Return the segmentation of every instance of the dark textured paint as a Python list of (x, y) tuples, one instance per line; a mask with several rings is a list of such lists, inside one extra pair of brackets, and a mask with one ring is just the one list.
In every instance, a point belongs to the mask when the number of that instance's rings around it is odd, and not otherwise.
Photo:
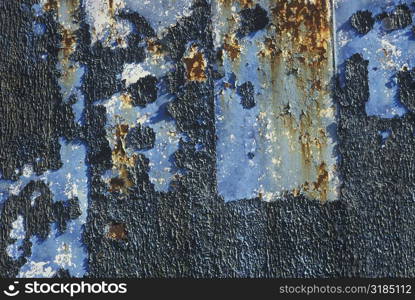
[[(37, 1), (31, 0), (22, 1), (0, 1), (0, 47), (3, 52), (0, 58), (0, 117), (2, 121), (0, 127), (0, 169), (3, 179), (16, 179), (22, 175), (23, 164), (32, 164), (35, 172), (40, 174), (47, 170), (55, 170), (61, 167), (59, 136), (73, 141), (79, 137), (80, 129), (73, 121), (74, 115), (69, 103), (63, 103), (57, 80), (59, 75), (56, 68), (59, 43), (62, 37), (58, 32), (58, 28), (51, 11), (35, 18), (29, 8)], [(31, 254), (31, 237), (37, 236), (41, 240), (46, 238), (50, 232), (51, 223), (56, 223), (60, 232), (65, 231), (67, 221), (78, 217), (80, 213), (78, 199), (72, 199), (66, 202), (52, 201), (52, 196), (48, 186), (43, 181), (30, 181), (17, 196), (12, 195), (1, 205), (0, 228), (0, 277), (15, 277), (20, 267), (24, 265)], [(7, 254), (6, 247), (16, 241), (9, 238), (11, 228), (18, 215), (24, 216), (25, 237), (21, 247), (23, 251), (18, 260), (12, 260)], [(45, 24), (45, 35), (35, 35), (31, 32), (34, 21)], [(35, 191), (40, 193), (32, 207), (30, 198)]]
[(139, 150), (145, 150), (150, 149), (154, 147), (155, 139), (155, 135), (154, 130), (150, 127), (145, 126), (141, 126), (141, 124), (138, 124), (138, 125), (130, 130), (129, 131), (126, 138), (127, 146), (128, 147), (130, 146), (134, 148), (132, 149)]
[(242, 9), (240, 12), (241, 21), (240, 26), (238, 33), (239, 35), (244, 36), (257, 31), (265, 28), (269, 21), (269, 17), (267, 15), (267, 11), (258, 4), (253, 9), (249, 8)]
[(154, 102), (157, 98), (157, 78), (148, 74), (146, 77), (140, 79), (135, 83), (131, 84), (126, 90), (130, 93), (133, 99), (132, 104), (144, 107), (146, 104)]
[(238, 87), (237, 91), (241, 98), (241, 104), (245, 109), (249, 109), (255, 106), (254, 89), (252, 82), (248, 81), (239, 86)]
[(372, 31), (375, 21), (376, 20), (372, 17), (372, 13), (366, 10), (367, 11), (358, 11), (352, 15), (351, 19), (350, 20), (352, 26), (358, 33), (363, 34), (367, 34), (371, 29)]
[[(414, 113), (410, 112), (400, 119), (383, 119), (365, 116), (364, 105), (369, 97), (367, 63), (359, 54), (352, 57), (345, 64), (345, 85), (336, 87), (336, 98), (339, 106), (337, 131), (341, 158), (339, 169), (343, 182), (339, 201), (324, 204), (301, 197), (287, 196), (286, 200), (269, 203), (254, 199), (226, 203), (217, 195), (215, 177), (215, 138), (212, 66), (214, 57), (209, 4), (203, 0), (195, 0), (192, 15), (179, 21), (161, 42), (176, 66), (175, 71), (168, 75), (169, 89), (174, 98), (168, 108), (184, 138), (173, 158), (174, 164), (183, 171), (171, 184), (169, 193), (156, 192), (148, 179), (149, 161), (139, 154), (136, 163), (129, 171), (134, 185), (126, 196), (110, 192), (100, 176), (112, 166), (111, 153), (104, 128), (106, 117), (105, 108), (93, 103), (125, 88), (115, 75), (121, 72), (123, 63), (144, 61), (144, 50), (138, 46), (115, 50), (105, 49), (98, 43), (91, 49), (89, 31), (84, 19), (84, 11), (79, 11), (81, 28), (77, 34), (78, 46), (75, 58), (87, 67), (82, 89), (86, 99), (82, 139), (87, 144), (90, 185), (88, 220), (85, 227), (84, 242), (88, 250), (88, 277), (326, 277), (363, 276), (368, 277), (415, 276), (415, 230), (414, 217), (415, 161)], [(62, 109), (55, 76), (56, 54), (54, 48), (59, 39), (49, 32), (46, 36), (51, 40), (41, 42), (42, 47), (49, 47), (51, 62), (32, 64), (33, 55), (27, 52), (37, 50), (24, 34), (31, 26), (31, 20), (17, 1), (2, 1), (0, 5), (1, 44), (10, 55), (2, 55), (0, 66), (7, 77), (1, 79), (1, 114), (13, 127), (2, 127), (2, 151), (15, 148), (1, 157), (2, 169), (11, 177), (15, 167), (36, 157), (44, 145), (52, 151), (44, 155), (45, 168), (58, 168), (60, 164), (57, 137), (72, 132), (70, 119), (59, 118), (61, 125), (32, 115), (31, 105), (54, 118), (58, 115), (66, 116)], [(46, 237), (52, 222), (59, 221), (54, 212), (61, 210), (60, 204), (53, 204), (47, 186), (41, 182), (32, 182), (17, 196), (12, 196), (2, 204), (0, 234), (0, 277), (14, 277), (30, 252), (30, 236)], [(202, 49), (208, 63), (206, 82), (187, 82), (182, 60), (186, 44), (191, 41)], [(13, 262), (6, 253), (11, 224), (20, 213), (27, 223), (23, 257)], [(106, 235), (107, 224), (124, 224), (128, 231), (128, 239), (110, 239)], [(41, 75), (23, 83), (25, 69), (38, 68)], [(400, 81), (401, 95), (413, 95), (413, 85)], [(30, 196), (35, 186), (42, 194), (31, 208)], [(390, 130), (391, 134), (381, 147), (379, 131)], [(139, 42), (143, 35), (152, 36), (152, 29), (129, 37)], [(17, 122), (25, 114), (31, 116), (24, 129)], [(76, 215), (76, 205), (65, 213), (68, 218)], [(56, 277), (70, 277), (69, 272), (60, 269)], [(49, 19), (47, 27), (51, 30), (57, 26)], [(28, 99), (25, 106), (19, 104), (20, 98)], [(54, 134), (45, 131), (43, 125), (53, 129)], [(39, 145), (35, 140), (28, 130), (39, 137)], [(144, 19), (136, 16), (137, 22), (145, 23)], [(35, 156), (24, 151), (37, 151)], [(202, 145), (201, 150), (196, 150), (196, 145)], [(21, 109), (13, 114), (11, 109)], [(29, 5), (35, 2), (24, 0)]]
[(411, 69), (413, 70), (407, 70), (399, 72), (397, 77), (398, 79), (398, 83), (400, 87), (400, 100), (407, 108), (413, 112), (415, 112), (415, 69)]
[(388, 30), (395, 30), (404, 28), (409, 25), (412, 24), (412, 17), (411, 12), (408, 6), (404, 4), (400, 5), (398, 5), (394, 11), (386, 16), (386, 17), (382, 19), (383, 26)]
[[(0, 171), (4, 179), (17, 179), (22, 173), (23, 164), (32, 164), (37, 175), (49, 169), (56, 170), (63, 166), (60, 160), (58, 136), (64, 136), (71, 140), (76, 134), (77, 128), (73, 123), (73, 113), (62, 101), (57, 80), (58, 73), (55, 67), (58, 61), (57, 57), (60, 38), (57, 25), (50, 12), (38, 17), (33, 16), (30, 6), (37, 1), (0, 1), (0, 48), (3, 52), (0, 56), (0, 120)], [(45, 35), (35, 35), (31, 33), (33, 21), (45, 24)], [(46, 55), (46, 59), (42, 59), (42, 55)]]

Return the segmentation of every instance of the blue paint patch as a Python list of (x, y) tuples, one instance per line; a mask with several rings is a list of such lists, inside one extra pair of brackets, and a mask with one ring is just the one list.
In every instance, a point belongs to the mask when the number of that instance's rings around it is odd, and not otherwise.
[(40, 36), (44, 34), (45, 34), (46, 30), (46, 28), (45, 24), (37, 23), (33, 23), (33, 31), (35, 35)]
[[(60, 152), (63, 165), (58, 171), (48, 171), (39, 176), (35, 175), (30, 165), (26, 165), (23, 169), (23, 175), (16, 181), (12, 181), (0, 180), (0, 192), (8, 197), (11, 194), (17, 195), (31, 180), (43, 180), (50, 188), (54, 201), (65, 201), (76, 196), (79, 200), (79, 205), (82, 213), (80, 217), (74, 220), (68, 220), (67, 227), (65, 233), (59, 234), (55, 224), (51, 225), (53, 229), (45, 241), (40, 241), (36, 238), (32, 238), (32, 254), (28, 261), (21, 269), (19, 275), (21, 277), (49, 277), (53, 276), (55, 272), (61, 268), (68, 269), (72, 276), (81, 277), (85, 274), (85, 262), (87, 255), (85, 248), (82, 244), (82, 238), (83, 226), (86, 222), (87, 213), (88, 197), (87, 167), (85, 163), (86, 152), (86, 148), (83, 144), (67, 143), (62, 139), (60, 139), (61, 150)], [(11, 234), (10, 238), (16, 238), (17, 240), (14, 244), (9, 245), (8, 252), (11, 257), (16, 258), (20, 255), (19, 247), (23, 238), (22, 227), (17, 224), (13, 223), (16, 228)], [(31, 201), (33, 204), (39, 193), (35, 191), (31, 196)]]
[(381, 21), (376, 21), (372, 30), (364, 35), (359, 34), (351, 27), (350, 20), (351, 15), (360, 10), (367, 10), (371, 12), (374, 17), (384, 12), (391, 13), (399, 4), (407, 4), (410, 9), (413, 1), (360, 0), (356, 1), (337, 0), (335, 7), (336, 50), (337, 68), (339, 73), (343, 71), (342, 64), (355, 53), (360, 53), (368, 62), (370, 98), (366, 105), (366, 112), (368, 116), (378, 116), (384, 118), (402, 117), (408, 110), (400, 103), (398, 94), (399, 90), (397, 83), (397, 73), (401, 70), (406, 67), (410, 69), (415, 67), (415, 38), (411, 25), (401, 29), (391, 31), (387, 29)]
[[(115, 94), (110, 99), (97, 103), (106, 107), (107, 111), (107, 135), (111, 145), (116, 145), (111, 140), (114, 136), (114, 128), (119, 124), (128, 124), (131, 129), (139, 123), (143, 126), (151, 127), (155, 133), (155, 143), (153, 148), (146, 150), (135, 150), (130, 147), (126, 147), (126, 154), (130, 157), (135, 153), (140, 153), (145, 155), (150, 161), (149, 165), (150, 167), (149, 176), (157, 191), (168, 191), (171, 180), (176, 171), (173, 167), (171, 159), (172, 155), (178, 150), (178, 146), (181, 135), (177, 130), (175, 122), (167, 112), (167, 104), (173, 100), (172, 96), (164, 93), (159, 95), (155, 102), (148, 104), (144, 108), (137, 106), (135, 107), (126, 105), (120, 100), (121, 94)], [(114, 172), (111, 169), (105, 176), (112, 176)]]
[(249, 109), (245, 109), (239, 104), (241, 100), (235, 90), (230, 89), (220, 90), (223, 85), (223, 80), (216, 83), (216, 90), (223, 94), (216, 94), (218, 103), (215, 107), (216, 125), (216, 130), (219, 137), (217, 145), (217, 175), (218, 189), (226, 201), (252, 198), (257, 196), (260, 185), (260, 176), (262, 172), (262, 167), (260, 163), (262, 155), (256, 141), (259, 131), (257, 119), (259, 112), (259, 105)]
[(43, 8), (41, 4), (35, 3), (37, 4), (33, 4), (31, 8), (32, 12), (35, 17), (39, 17), (39, 16), (43, 15)]

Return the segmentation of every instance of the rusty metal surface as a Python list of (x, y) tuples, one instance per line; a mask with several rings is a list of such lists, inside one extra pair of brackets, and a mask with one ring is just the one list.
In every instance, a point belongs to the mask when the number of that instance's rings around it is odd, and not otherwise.
[[(214, 11), (214, 30), (217, 51), (223, 51), (220, 63), (220, 70), (224, 75), (223, 82), (217, 83), (216, 100), (217, 111), (218, 157), (217, 165), (219, 191), (227, 201), (261, 196), (264, 200), (270, 201), (283, 197), (286, 193), (303, 194), (322, 202), (338, 199), (337, 185), (335, 143), (333, 135), (335, 124), (335, 109), (332, 99), (330, 86), (333, 75), (332, 14), (330, 1), (257, 1), (255, 5), (248, 5), (237, 1), (217, 2)], [(247, 110), (238, 105), (239, 97), (236, 87), (226, 85), (233, 75), (237, 85), (249, 82), (253, 84), (256, 107)], [(240, 32), (245, 16), (252, 14), (252, 20), (259, 14), (258, 20), (265, 17), (267, 22), (261, 25), (263, 30), (250, 32), (248, 36), (242, 36)]]
[(123, 0), (6, 0), (0, 2), (0, 134), (0, 224), (0, 277), (277, 277), (414, 276), (413, 264), (415, 259), (414, 204), (414, 112), (415, 102), (412, 18), (415, 10), (409, 1), (375, 0), (199, 0), (145, 1)]

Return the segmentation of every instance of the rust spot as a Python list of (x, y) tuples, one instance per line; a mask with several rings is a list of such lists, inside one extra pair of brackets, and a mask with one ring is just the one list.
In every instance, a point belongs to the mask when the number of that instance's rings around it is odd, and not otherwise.
[(62, 29), (62, 50), (64, 51), (65, 57), (69, 56), (69, 55), (73, 50), (73, 48), (76, 42), (76, 38), (75, 34), (71, 31), (67, 29), (63, 28), (65, 29)]
[(301, 190), (296, 188), (292, 190), (292, 193), (294, 197), (296, 197), (300, 195), (301, 194)]
[(307, 170), (310, 166), (310, 165), (312, 158), (312, 146), (313, 140), (311, 136), (309, 131), (312, 130), (312, 121), (309, 115), (304, 113), (302, 113), (300, 117), (299, 140), (300, 140), (302, 157), (303, 157), (303, 161)]
[(163, 52), (163, 48), (160, 42), (157, 40), (153, 38), (149, 38), (147, 41), (147, 50), (154, 55), (158, 57), (162, 56)]
[(264, 47), (259, 53), (259, 54), (261, 57), (265, 57), (267, 56), (273, 58), (281, 54), (282, 51), (279, 49), (277, 47), (274, 39), (268, 37), (264, 39)]
[(128, 165), (132, 166), (134, 163), (134, 157), (128, 157), (125, 150), (125, 137), (128, 133), (129, 127), (127, 124), (119, 124), (116, 128), (116, 141), (114, 149), (112, 154), (113, 162), (117, 165), (121, 166), (124, 165)]
[(127, 238), (127, 232), (125, 224), (119, 223), (113, 223), (109, 225), (107, 234), (106, 236), (111, 239), (116, 240), (126, 240)]
[(318, 0), (314, 1), (304, 0), (289, 1), (285, 0), (275, 0), (276, 4), (271, 10), (273, 18), (277, 31), (278, 39), (286, 39), (291, 45), (287, 48), (289, 55), (298, 56), (299, 53), (304, 54), (305, 64), (317, 66), (328, 59), (329, 54), (328, 47), (331, 37), (331, 28), (329, 16), (329, 7), (328, 0)]
[(206, 81), (207, 77), (205, 73), (207, 65), (206, 61), (204, 57), (203, 53), (200, 52), (196, 46), (192, 46), (187, 57), (183, 58), (184, 63), (186, 68), (187, 78), (188, 80), (193, 81), (197, 81), (199, 82)]
[(228, 89), (233, 87), (231, 83), (225, 82), (224, 81), (224, 85), (225, 89)]
[(240, 55), (241, 51), (241, 47), (238, 41), (235, 37), (231, 37), (230, 35), (226, 34), (224, 39), (224, 43), (223, 47), (226, 52), (232, 61), (235, 61)]
[(59, 4), (57, 0), (50, 0), (46, 2), (43, 7), (45, 10), (46, 11), (57, 10), (57, 9), (59, 5)]
[(250, 0), (240, 0), (238, 1), (243, 8), (252, 8), (254, 5), (254, 1)]
[(130, 178), (130, 174), (128, 170), (125, 166), (121, 166), (119, 170), (119, 176), (111, 178), (110, 181), (110, 187), (109, 191), (112, 192), (120, 192), (125, 194), (128, 193), (128, 189), (132, 187), (133, 186), (133, 182)]
[(315, 90), (320, 90), (318, 91), (322, 90), (322, 85), (321, 80), (317, 79), (313, 81), (312, 84), (311, 88)]

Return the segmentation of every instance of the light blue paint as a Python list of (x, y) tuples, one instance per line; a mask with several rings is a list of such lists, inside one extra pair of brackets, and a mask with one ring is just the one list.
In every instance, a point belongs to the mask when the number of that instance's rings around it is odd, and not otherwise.
[[(217, 175), (218, 189), (226, 201), (252, 198), (256, 196), (260, 183), (258, 179), (262, 172), (260, 162), (262, 154), (257, 145), (256, 139), (258, 135), (258, 124), (256, 117), (259, 113), (259, 106), (257, 105), (250, 109), (244, 109), (240, 103), (241, 100), (239, 96), (234, 90), (228, 89), (223, 91), (225, 98), (232, 100), (215, 106), (216, 128), (219, 138), (216, 149), (217, 153)], [(216, 82), (216, 90), (220, 91), (223, 84), (223, 80)], [(218, 102), (223, 102), (222, 96), (217, 94), (216, 97)], [(252, 153), (253, 157), (249, 158), (249, 153)], [(225, 80), (229, 80), (230, 73)]]
[(76, 103), (72, 105), (72, 109), (75, 117), (75, 123), (76, 121), (79, 125), (83, 125), (82, 117), (85, 105), (85, 98), (82, 94), (78, 88), (75, 93), (76, 97)]
[(37, 17), (42, 16), (44, 12), (43, 13), (43, 8), (41, 4), (35, 3), (37, 4), (33, 4), (31, 8), (32, 11), (34, 16)]
[[(336, 29), (336, 55), (338, 72), (342, 73), (344, 68), (342, 65), (349, 57), (356, 53), (360, 53), (364, 59), (369, 60), (368, 70), (369, 72), (369, 78), (370, 98), (366, 105), (366, 113), (370, 116), (374, 115), (386, 118), (399, 117), (405, 114), (408, 110), (398, 101), (398, 90), (396, 74), (400, 70), (406, 65), (410, 68), (415, 67), (415, 39), (411, 29), (412, 25), (400, 30), (390, 31), (386, 31), (383, 27), (381, 22), (376, 22), (373, 29), (367, 35), (359, 35), (351, 26), (349, 20), (353, 13), (359, 10), (368, 10), (372, 12), (373, 16), (383, 12), (392, 12), (397, 5), (406, 3), (411, 10), (413, 1), (371, 0), (362, 0), (356, 1), (338, 0), (335, 11)], [(384, 53), (388, 53), (387, 57)]]
[[(179, 140), (181, 135), (177, 131), (176, 125), (174, 121), (168, 114), (166, 107), (169, 102), (174, 99), (171, 95), (161, 92), (155, 102), (146, 105), (146, 107), (125, 107), (119, 98), (121, 94), (115, 94), (112, 98), (98, 103), (105, 106), (107, 110), (107, 135), (110, 140), (114, 135), (114, 129), (117, 124), (129, 124), (130, 128), (135, 127), (139, 122), (143, 126), (151, 127), (155, 133), (155, 144), (153, 148), (146, 150), (137, 150), (127, 147), (126, 151), (129, 157), (136, 153), (140, 153), (145, 155), (150, 161), (150, 167), (149, 176), (157, 191), (168, 191), (171, 180), (173, 176), (176, 172), (173, 167), (171, 157), (178, 149)], [(105, 176), (112, 176), (116, 175), (111, 169)]]
[[(316, 79), (310, 73), (307, 66), (299, 65), (297, 72), (293, 72), (294, 65), (289, 62), (289, 57), (297, 55), (290, 48), (291, 37), (283, 36), (277, 42), (282, 52), (278, 67), (274, 67), (269, 60), (272, 56), (268, 55), (264, 40), (280, 35), (274, 25), (237, 40), (241, 50), (236, 62), (224, 50), (223, 65), (217, 66), (225, 77), (215, 83), (215, 117), (217, 141), (216, 148), (217, 155), (216, 159), (218, 192), (226, 202), (244, 199), (260, 198), (266, 201), (282, 200), (285, 194), (296, 191), (307, 192), (304, 187), (317, 181), (319, 168), (324, 161), (328, 174), (328, 184), (326, 200), (336, 200), (336, 194), (335, 155), (333, 149), (335, 143), (328, 132), (328, 127), (335, 123), (333, 104), (329, 94), (311, 88), (311, 81)], [(214, 20), (215, 45), (218, 49), (222, 47), (227, 35), (237, 32), (238, 26), (229, 21), (230, 17), (223, 10), (219, 2), (215, 1), (214, 12)], [(256, 105), (249, 109), (243, 109), (237, 87), (249, 81), (253, 84)], [(325, 139), (326, 146), (318, 149), (317, 143), (310, 143), (309, 165), (305, 167), (302, 140), (317, 141)], [(333, 74), (331, 69), (332, 63), (330, 55), (327, 60), (327, 72), (318, 78), (324, 88), (328, 87)], [(310, 128), (305, 129), (307, 134), (301, 133), (302, 115), (311, 116)], [(260, 1), (262, 7), (270, 13), (275, 4), (271, 1)], [(231, 10), (236, 18), (241, 6), (235, 5)], [(304, 85), (300, 88), (297, 79), (302, 76)]]
[(39, 36), (43, 35), (46, 31), (46, 26), (44, 24), (38, 23), (33, 23), (33, 31), (35, 35)]
[[(19, 276), (24, 277), (28, 276), (43, 277), (47, 277), (51, 276), (61, 267), (68, 269), (73, 276), (82, 276), (85, 272), (84, 260), (87, 258), (87, 254), (81, 242), (83, 227), (86, 221), (87, 213), (88, 197), (87, 167), (85, 163), (86, 149), (83, 144), (67, 143), (62, 139), (60, 139), (61, 149), (60, 153), (63, 165), (59, 170), (53, 171), (48, 171), (39, 176), (34, 173), (30, 165), (26, 165), (23, 169), (23, 175), (16, 181), (12, 181), (0, 180), (0, 192), (8, 196), (12, 194), (16, 195), (32, 180), (43, 180), (49, 187), (52, 193), (53, 201), (66, 201), (73, 197), (78, 197), (82, 214), (78, 219), (68, 221), (67, 225), (67, 229), (63, 234), (59, 235), (55, 224), (52, 225), (52, 231), (45, 241), (38, 241), (37, 238), (32, 238), (32, 254), (28, 261), (20, 270)], [(13, 244), (8, 247), (8, 254), (15, 259), (20, 255), (18, 248), (21, 244), (21, 241), (24, 237), (22, 231), (23, 229), (16, 225), (19, 230), (12, 231), (11, 237), (18, 240)], [(39, 192), (35, 191), (30, 198), (33, 205), (35, 198), (39, 196)], [(45, 267), (51, 272), (44, 270), (40, 271), (39, 266), (46, 261)], [(64, 248), (70, 249), (69, 254), (62, 250)]]

